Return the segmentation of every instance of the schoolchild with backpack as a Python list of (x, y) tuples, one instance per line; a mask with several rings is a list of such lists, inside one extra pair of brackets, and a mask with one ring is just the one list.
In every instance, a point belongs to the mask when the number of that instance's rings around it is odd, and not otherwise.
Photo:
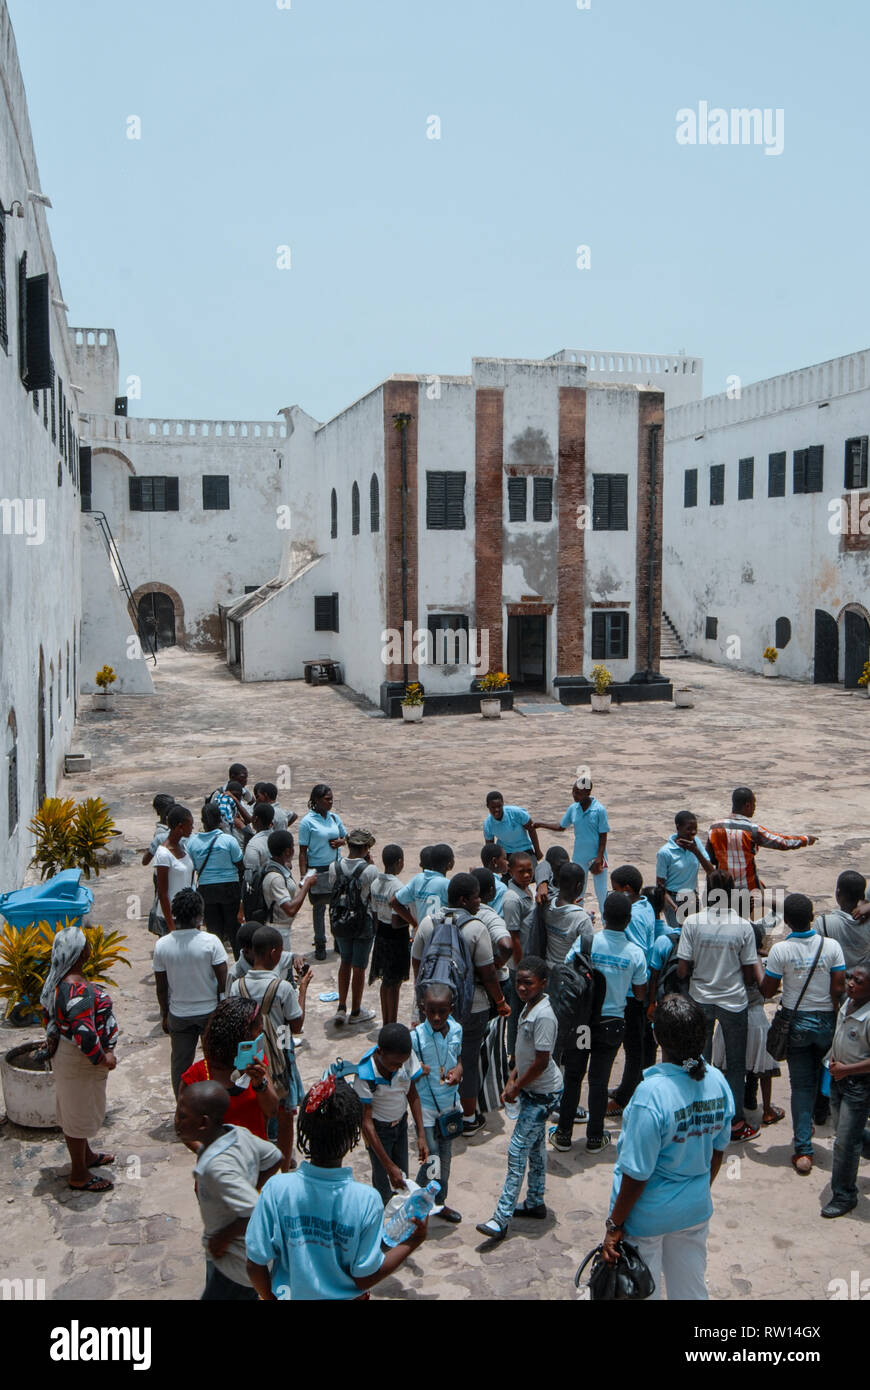
[(370, 1048), (356, 1066), (353, 1086), (363, 1104), (362, 1133), (370, 1155), (372, 1183), (386, 1205), (395, 1191), (403, 1188), (403, 1177), (408, 1177), (409, 1157), (407, 1113), (409, 1106), (415, 1122), (419, 1163), (424, 1164), (428, 1157), (421, 1103), (415, 1084), (422, 1076), (422, 1067), (412, 1048), (411, 1034), (405, 1025), (394, 1023), (380, 1029), (376, 1047)]
[(422, 1000), (426, 986), (434, 983), (450, 985), (455, 1001), (451, 1013), (464, 1030), (461, 1058), (463, 1071), (459, 1095), (465, 1119), (463, 1133), (467, 1138), (486, 1123), (476, 1112), (480, 1082), (480, 1051), (490, 1018), (490, 1000), (500, 1016), (507, 1017), (510, 1011), (497, 976), (490, 931), (477, 915), (480, 907), (480, 885), (471, 873), (458, 873), (448, 881), (448, 907), (424, 917), (414, 938), (411, 955), (418, 1001)]
[[(518, 1103), (519, 1108), (508, 1150), (508, 1171), (493, 1218), (477, 1225), (477, 1230), (492, 1240), (500, 1240), (505, 1237), (514, 1216), (542, 1219), (548, 1214), (544, 1203), (546, 1170), (546, 1120), (561, 1087), (561, 1076), (553, 1056), (558, 1034), (558, 1023), (546, 993), (548, 970), (543, 958), (525, 955), (517, 967), (516, 990), (522, 1005), (517, 1032), (516, 1063), (502, 1096), (504, 1104)], [(517, 1205), (527, 1168), (528, 1188), (525, 1203)]]
[(282, 1171), (289, 1171), (292, 1160), (294, 1118), (303, 1090), (295, 1060), (293, 1036), (301, 1033), (304, 1022), (305, 998), (313, 975), (310, 967), (301, 979), (298, 990), (286, 979), (280, 978), (278, 971), (282, 956), (283, 942), (280, 934), (274, 927), (260, 926), (254, 934), (252, 941), (253, 965), (245, 975), (233, 981), (228, 994), (254, 1000), (260, 1005), (260, 1026), (264, 1036), (270, 1077), (280, 1100), (277, 1121), (277, 1142), (282, 1154)]
[[(329, 905), (330, 926), (340, 957), (338, 976), (338, 1002), (334, 1022), (336, 1026), (367, 1024), (375, 1018), (374, 1010), (361, 1007), (366, 974), (374, 936), (370, 902), (371, 884), (378, 876), (378, 870), (371, 860), (370, 850), (376, 839), (365, 829), (355, 829), (347, 835), (348, 856), (333, 862), (329, 869), (330, 898)], [(351, 1013), (347, 1013), (347, 999), (349, 990), (351, 994)]]
[(281, 933), (286, 951), (291, 950), (290, 935), (291, 925), (306, 899), (316, 879), (316, 871), (310, 870), (298, 887), (292, 875), (292, 866), (294, 851), (294, 840), (290, 831), (274, 831), (268, 837), (267, 844), (269, 857), (264, 865), (255, 872), (243, 901), (245, 920), (258, 922), (264, 925), (274, 925)]
[[(644, 951), (626, 936), (626, 928), (631, 920), (632, 904), (624, 893), (610, 893), (605, 900), (603, 911), (604, 928), (594, 936), (588, 962), (591, 970), (604, 977), (605, 989), (600, 1005), (563, 1053), (564, 1083), (557, 1126), (550, 1130), (549, 1137), (554, 1148), (564, 1152), (571, 1148), (573, 1125), (583, 1079), (589, 1066), (589, 1086), (587, 1136), (587, 1152), (599, 1152), (610, 1144), (610, 1136), (603, 1131), (608, 1099), (607, 1088), (613, 1064), (623, 1038), (626, 995), (628, 991), (643, 1004), (647, 994), (647, 963)], [(566, 958), (566, 967), (581, 953), (579, 938)], [(564, 1004), (568, 987), (563, 976), (560, 1009)]]

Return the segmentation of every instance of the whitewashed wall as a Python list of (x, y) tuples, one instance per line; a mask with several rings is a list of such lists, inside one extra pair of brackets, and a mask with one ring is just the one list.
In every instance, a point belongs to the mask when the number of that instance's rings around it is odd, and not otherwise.
[[(168, 586), (182, 601), (185, 645), (193, 649), (217, 648), (222, 643), (218, 606), (243, 594), (246, 586), (259, 586), (278, 574), (284, 547), (287, 517), (293, 517), (285, 422), (158, 420), (89, 416), (88, 437), (92, 447), (92, 508), (106, 513), (133, 591), (155, 584)], [(176, 512), (130, 511), (129, 478), (133, 476), (178, 476), (180, 509)], [(202, 477), (207, 474), (229, 476), (230, 510), (203, 510)]]
[(95, 674), (105, 665), (111, 666), (118, 677), (111, 690), (119, 694), (153, 694), (153, 686), (148, 663), (143, 655), (128, 611), (127, 602), (114, 572), (96, 518), (81, 514), (82, 595), (80, 690), (84, 693), (96, 692)]
[[(720, 663), (761, 672), (764, 647), (775, 644), (776, 618), (790, 619), (792, 639), (780, 653), (777, 668), (782, 675), (803, 680), (813, 679), (815, 609), (823, 609), (839, 620), (847, 603), (870, 606), (870, 553), (841, 553), (839, 536), (829, 529), (830, 503), (843, 495), (845, 440), (870, 433), (870, 354), (863, 352), (744, 388), (740, 401), (717, 396), (666, 414), (663, 606), (679, 630), (690, 653)], [(793, 495), (793, 450), (824, 445), (824, 487), (820, 493)], [(768, 455), (786, 450), (786, 496), (768, 498)], [(738, 460), (755, 457), (754, 498), (738, 501)], [(709, 506), (709, 466), (725, 463), (725, 501), (723, 506)], [(698, 468), (698, 506), (684, 508), (684, 471)], [(706, 616), (719, 618), (716, 640), (705, 639)]]
[[(7, 210), (15, 199), (24, 203), (25, 218), (5, 217), (8, 351), (0, 350), (0, 497), (13, 505), (0, 511), (0, 738), (4, 739), (0, 783), (0, 892), (19, 887), (32, 850), (26, 827), (36, 808), (37, 758), (37, 698), (40, 652), (44, 659), (46, 706), (46, 783), (49, 796), (57, 790), (72, 737), (78, 673), (77, 639), (81, 614), (78, 494), (66, 463), (59, 469), (59, 449), (43, 423), (43, 392), (39, 392), (39, 414), (34, 414), (32, 398), (20, 381), (18, 354), (18, 260), (26, 250), (28, 276), (49, 273), (52, 297), (63, 298), (44, 208), (27, 201), (27, 189), (42, 190), (24, 92), (6, 1), (0, 2), (0, 198)], [(73, 434), (80, 434), (75, 395), (68, 387), (75, 380), (68, 351), (65, 311), (53, 306), (51, 324), (52, 351), (73, 421)], [(13, 711), (17, 725), (19, 819), (16, 830), (8, 835), (7, 772), (7, 722)], [(40, 508), (44, 516), (44, 536), (36, 545), (16, 532), (16, 501), (30, 504), (38, 540)]]

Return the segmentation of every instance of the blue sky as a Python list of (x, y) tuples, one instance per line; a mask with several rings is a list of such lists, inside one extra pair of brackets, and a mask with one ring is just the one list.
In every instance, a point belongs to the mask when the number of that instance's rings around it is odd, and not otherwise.
[[(543, 357), (564, 346), (629, 351), (686, 351), (704, 356), (706, 392), (724, 390), (728, 374), (750, 381), (868, 346), (865, 227), (868, 220), (866, 77), (870, 9), (865, 0), (728, 0), (592, 0), (588, 11), (569, 0), (297, 0), (287, 10), (268, 0), (8, 0), (27, 90), (43, 189), (53, 200), (50, 222), (71, 324), (116, 328), (123, 372), (143, 379), (133, 414), (265, 419), (294, 402), (324, 420), (393, 371), (468, 373), (472, 355)], [(757, 146), (680, 146), (675, 139), (678, 109), (721, 106), (783, 109), (785, 149), (776, 157)], [(591, 269), (575, 266), (579, 244), (591, 247)], [(441, 140), (427, 139), (427, 117), (441, 118)], [(130, 115), (142, 119), (142, 139), (126, 138)], [(291, 269), (277, 268), (278, 246), (290, 245)]]

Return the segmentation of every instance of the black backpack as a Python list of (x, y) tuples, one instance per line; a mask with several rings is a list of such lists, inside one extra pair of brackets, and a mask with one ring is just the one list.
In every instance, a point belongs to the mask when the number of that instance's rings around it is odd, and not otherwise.
[(461, 1024), (465, 1022), (472, 1010), (475, 984), (474, 968), (469, 947), (457, 922), (455, 909), (448, 909), (431, 913), (433, 932), (421, 956), (416, 985), (417, 1000), (421, 1009), (427, 987), (435, 983), (446, 985), (452, 991), (453, 1001), (451, 1012), (455, 1020)]
[(546, 902), (536, 904), (535, 908), (528, 920), (528, 924), (524, 933), (523, 954), (540, 958), (546, 960), (548, 939), (546, 923)]
[(560, 1057), (566, 1052), (577, 1046), (577, 1036), (580, 1028), (589, 1028), (600, 1019), (606, 991), (605, 977), (593, 967), (589, 956), (581, 952), (575, 955), (560, 967), (560, 985), (556, 1008), (558, 1025), (557, 1052)]
[(335, 880), (329, 902), (329, 915), (331, 932), (335, 938), (349, 939), (362, 935), (368, 928), (370, 920), (369, 905), (363, 901), (360, 879), (367, 864), (365, 859), (360, 858), (351, 874), (346, 874), (336, 863)]
[(660, 1003), (668, 994), (679, 994), (684, 996), (688, 994), (688, 979), (681, 979), (677, 972), (678, 963), (677, 954), (678, 941), (673, 941), (670, 954), (661, 967), (656, 989), (656, 1002)]
[(249, 887), (245, 888), (243, 896), (243, 908), (246, 921), (253, 921), (263, 924), (270, 924), (273, 920), (274, 904), (266, 905), (264, 890), (264, 880), (269, 873), (279, 872), (286, 881), (288, 873), (284, 866), (271, 859), (254, 874)]

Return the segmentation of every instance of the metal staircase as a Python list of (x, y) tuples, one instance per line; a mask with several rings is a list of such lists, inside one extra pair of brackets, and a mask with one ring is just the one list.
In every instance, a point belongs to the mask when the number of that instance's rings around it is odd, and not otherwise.
[(678, 630), (666, 612), (662, 610), (661, 648), (660, 655), (662, 659), (688, 658), (689, 654)]
[(127, 608), (143, 649), (147, 649), (146, 654), (156, 667), (157, 664), (157, 649), (150, 635), (141, 631), (133, 600), (133, 594), (107, 517), (103, 511), (83, 509), (84, 514), (94, 518), (100, 530), (114, 576), (127, 601)]

